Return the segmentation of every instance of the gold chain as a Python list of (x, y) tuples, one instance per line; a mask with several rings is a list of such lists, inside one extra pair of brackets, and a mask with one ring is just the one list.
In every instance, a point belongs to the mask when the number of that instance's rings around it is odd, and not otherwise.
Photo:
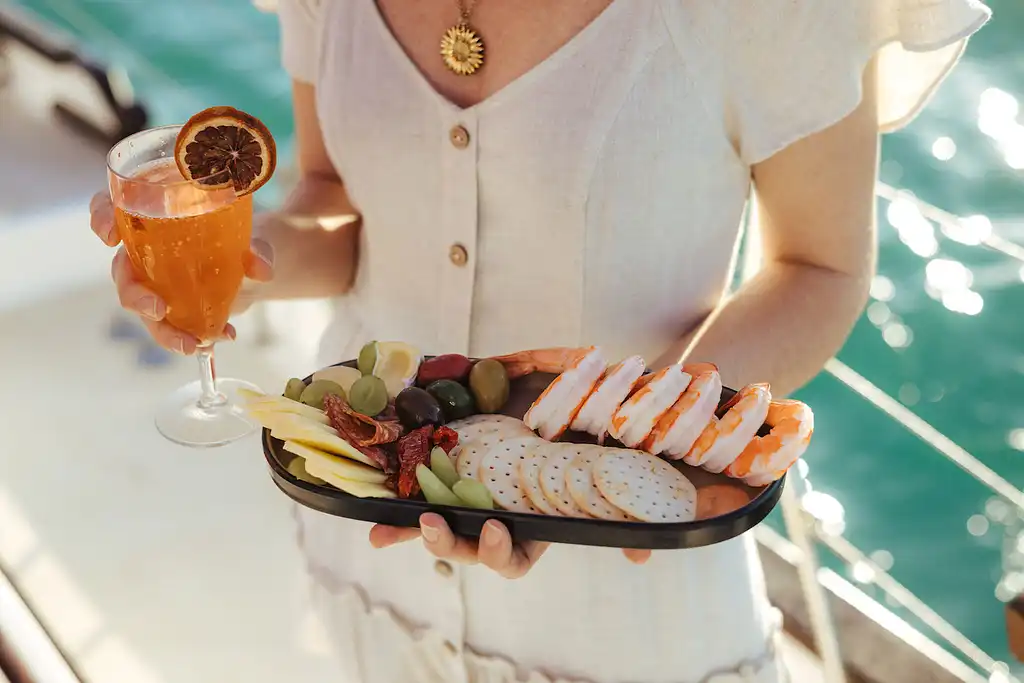
[(460, 22), (463, 24), (467, 24), (478, 0), (470, 0), (468, 5), (462, 0), (457, 0), (460, 17)]

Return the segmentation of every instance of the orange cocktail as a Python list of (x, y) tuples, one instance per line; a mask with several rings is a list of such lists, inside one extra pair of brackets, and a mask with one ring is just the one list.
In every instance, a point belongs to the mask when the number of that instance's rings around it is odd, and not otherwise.
[(271, 133), (257, 118), (229, 107), (212, 107), (194, 115), (184, 125), (159, 127), (134, 134), (115, 144), (107, 155), (108, 181), (119, 235), (139, 283), (166, 302), (165, 324), (195, 336), (199, 380), (181, 387), (169, 396), (154, 416), (157, 430), (171, 441), (193, 447), (211, 447), (229, 443), (254, 432), (259, 427), (241, 408), (240, 391), (259, 392), (258, 388), (248, 382), (216, 376), (213, 354), (214, 343), (223, 338), (233, 304), (240, 291), (250, 253), (253, 212), (252, 194), (272, 176), (277, 153)]
[(221, 336), (243, 280), (243, 265), (251, 240), (252, 195), (236, 197), (233, 190), (208, 190), (186, 181), (172, 159), (159, 159), (141, 165), (128, 179), (112, 181), (116, 218), (119, 233), (139, 277), (147, 287), (157, 293), (167, 304), (166, 321), (203, 341), (211, 341)]

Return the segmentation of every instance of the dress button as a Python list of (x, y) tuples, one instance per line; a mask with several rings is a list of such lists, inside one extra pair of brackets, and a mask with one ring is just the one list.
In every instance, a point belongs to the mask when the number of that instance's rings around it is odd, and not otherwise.
[(468, 260), (468, 253), (465, 247), (456, 243), (451, 246), (449, 250), (449, 257), (451, 262), (457, 266), (464, 266)]
[(469, 143), (469, 133), (462, 125), (457, 125), (450, 129), (449, 135), (452, 145), (458, 149), (465, 149)]
[(453, 573), (453, 569), (451, 564), (443, 560), (437, 560), (434, 566), (436, 572), (440, 575), (444, 577), (451, 577)]

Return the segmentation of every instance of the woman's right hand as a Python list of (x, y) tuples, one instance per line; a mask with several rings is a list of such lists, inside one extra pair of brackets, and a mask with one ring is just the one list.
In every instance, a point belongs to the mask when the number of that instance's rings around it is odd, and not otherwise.
[[(167, 313), (166, 303), (139, 281), (124, 246), (120, 245), (113, 259), (111, 273), (117, 289), (120, 303), (123, 308), (139, 315), (154, 340), (163, 347), (186, 356), (195, 352), (198, 341), (194, 336), (171, 325), (164, 320)], [(92, 231), (108, 246), (115, 247), (121, 243), (115, 222), (113, 205), (107, 192), (100, 192), (93, 197), (90, 204), (91, 224)], [(245, 276), (256, 281), (269, 281), (273, 275), (273, 250), (270, 244), (260, 239), (254, 239), (245, 264)], [(235, 339), (235, 330), (231, 324), (227, 324), (223, 333), (226, 338)]]

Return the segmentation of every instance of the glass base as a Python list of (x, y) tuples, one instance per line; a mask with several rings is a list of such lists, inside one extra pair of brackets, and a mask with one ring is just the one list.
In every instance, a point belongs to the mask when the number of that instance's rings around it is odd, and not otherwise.
[(211, 406), (200, 405), (201, 382), (195, 381), (183, 386), (171, 394), (158, 410), (155, 419), (157, 429), (167, 439), (178, 444), (194, 448), (215, 447), (233, 442), (257, 431), (261, 425), (246, 415), (242, 408), (242, 402), (236, 391), (243, 388), (259, 392), (259, 387), (241, 380), (218, 378), (215, 384), (224, 401)]

